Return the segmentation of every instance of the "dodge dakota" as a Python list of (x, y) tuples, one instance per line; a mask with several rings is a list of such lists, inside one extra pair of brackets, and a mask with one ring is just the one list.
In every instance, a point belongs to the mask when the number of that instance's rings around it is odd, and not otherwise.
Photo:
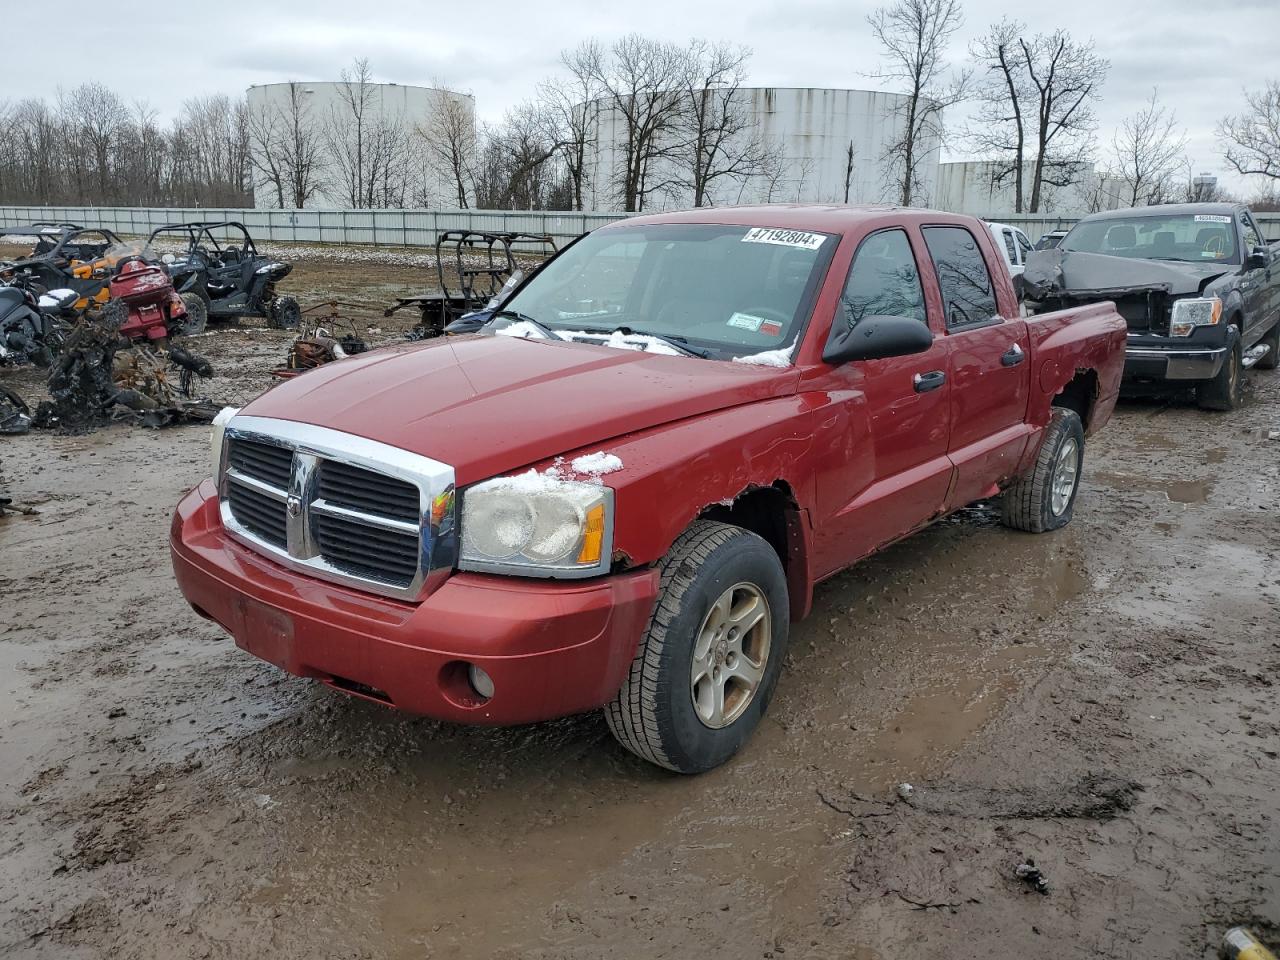
[(968, 217), (909, 209), (761, 206), (642, 216), (604, 227), (568, 247), (520, 285), (478, 334), (386, 348), (314, 370), (218, 417), (213, 436), (212, 475), (179, 502), (170, 541), (177, 582), (196, 612), (222, 626), (241, 648), (292, 673), (381, 704), (464, 724), (518, 724), (601, 708), (618, 740), (637, 755), (676, 772), (702, 772), (732, 757), (760, 721), (779, 679), (791, 625), (810, 611), (815, 583), (969, 503), (999, 496), (1004, 523), (1021, 531), (1050, 532), (1071, 520), (1087, 436), (1106, 425), (1118, 396), (1126, 325), (1109, 303), (1022, 318), (1003, 259), (983, 223)]
[(1195, 385), (1199, 405), (1210, 410), (1234, 410), (1242, 401), (1243, 372), (1250, 367), (1274, 369), (1280, 356), (1280, 251), (1265, 241), (1249, 209), (1235, 203), (1198, 203), (1108, 211), (1083, 218), (1055, 249), (1032, 253), (1022, 278), (1028, 307), (1032, 312), (1112, 300), (1129, 326), (1125, 382), (1136, 385)]

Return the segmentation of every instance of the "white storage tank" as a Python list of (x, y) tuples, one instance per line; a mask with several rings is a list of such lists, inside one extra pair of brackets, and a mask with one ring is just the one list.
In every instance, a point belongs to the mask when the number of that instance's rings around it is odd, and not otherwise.
[[(847, 89), (756, 87), (737, 90), (738, 108), (749, 121), (749, 132), (768, 145), (778, 161), (773, 170), (743, 179), (725, 178), (712, 188), (710, 200), (715, 205), (770, 202), (867, 203), (896, 202), (898, 194), (886, 154), (901, 135), (908, 98), (899, 94)], [(606, 101), (596, 101), (584, 108), (597, 112), (597, 135), (589, 165), (588, 207), (600, 210), (622, 209), (617, 172), (623, 164), (627, 139), (623, 114)], [(682, 179), (681, 163), (665, 158), (656, 160), (647, 177), (651, 184), (669, 184), (644, 199), (644, 210), (655, 211), (693, 206), (693, 190), (674, 182)], [(935, 137), (927, 137), (918, 147), (917, 179), (921, 183), (912, 205), (929, 206), (935, 190), (941, 145)], [(852, 144), (852, 170), (848, 166)]]
[[(475, 109), (473, 96), (442, 89), (391, 83), (371, 83), (363, 85), (368, 96), (365, 124), (387, 123), (402, 129), (409, 138), (408, 169), (413, 185), (404, 205), (454, 208), (458, 206), (453, 182), (441, 162), (430, 162), (415, 131), (436, 131), (447, 116), (452, 129), (461, 129), (467, 140), (466, 149), (474, 152), (475, 130)], [(304, 205), (311, 209), (344, 209), (352, 206), (340, 182), (340, 167), (331, 156), (332, 122), (350, 123), (351, 110), (348, 84), (341, 82), (289, 82), (254, 85), (246, 91), (251, 125), (271, 117), (277, 124), (292, 125), (295, 115), (319, 144), (321, 155), (321, 188)], [(277, 208), (277, 191), (266, 175), (253, 168), (255, 207)], [(251, 151), (261, 151), (261, 138), (251, 136)], [(295, 96), (300, 104), (295, 112), (292, 105)], [(359, 92), (359, 84), (352, 83), (350, 89)]]

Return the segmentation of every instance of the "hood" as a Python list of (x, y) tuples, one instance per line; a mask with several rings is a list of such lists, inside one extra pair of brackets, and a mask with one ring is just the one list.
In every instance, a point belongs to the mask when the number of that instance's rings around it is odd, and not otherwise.
[(397, 345), (326, 365), (274, 387), (245, 407), (243, 413), (319, 425), (376, 440), (451, 464), (461, 486), (625, 434), (720, 409), (794, 393), (798, 380), (798, 371), (684, 357), (669, 357), (592, 345), (480, 335)]
[(1061, 294), (1078, 295), (1086, 294), (1119, 295), (1132, 292), (1156, 289), (1178, 296), (1198, 293), (1208, 281), (1238, 268), (1218, 262), (1202, 263), (1138, 259), (1055, 249), (1032, 252), (1028, 259), (1024, 274), (1024, 282), (1029, 296), (1039, 299)]

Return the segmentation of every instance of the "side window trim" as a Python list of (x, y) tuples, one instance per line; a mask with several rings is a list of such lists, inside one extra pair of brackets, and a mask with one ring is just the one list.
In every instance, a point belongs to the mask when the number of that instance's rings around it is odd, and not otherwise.
[[(920, 235), (926, 251), (941, 301), (943, 327), (947, 334), (961, 333), (1006, 323), (1009, 319), (1001, 314), (990, 263), (987, 258), (987, 253), (972, 230), (965, 225), (954, 223), (925, 223), (919, 225)], [(943, 277), (928, 241), (929, 231), (935, 229), (956, 229), (964, 231), (973, 243), (987, 274), (991, 299), (993, 304), (993, 316), (983, 320), (976, 320), (954, 325), (950, 322), (949, 305), (946, 292), (943, 286)]]

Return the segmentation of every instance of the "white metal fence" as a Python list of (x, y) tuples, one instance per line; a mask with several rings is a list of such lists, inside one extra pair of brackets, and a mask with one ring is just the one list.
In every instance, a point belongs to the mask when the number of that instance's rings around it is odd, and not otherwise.
[(106, 227), (120, 234), (146, 235), (162, 225), (195, 221), (240, 221), (255, 239), (294, 242), (404, 246), (433, 246), (439, 233), (447, 229), (550, 234), (559, 243), (629, 215), (620, 213), (461, 210), (447, 211), (412, 209), (352, 210), (299, 209), (175, 208), (4, 206), (0, 208), (0, 227), (40, 222), (71, 222), (85, 226)]
[[(572, 212), (396, 209), (372, 210), (295, 210), (257, 209), (0, 206), (0, 228), (40, 221), (68, 222), (105, 227), (121, 234), (145, 235), (161, 225), (194, 221), (230, 220), (243, 222), (257, 240), (393, 246), (431, 246), (441, 230), (460, 229), (551, 234), (559, 243), (631, 214), (615, 212)], [(984, 219), (1018, 225), (1034, 241), (1048, 231), (1071, 227), (1079, 216), (991, 214)], [(1280, 238), (1280, 214), (1260, 214), (1256, 218), (1268, 238)]]

